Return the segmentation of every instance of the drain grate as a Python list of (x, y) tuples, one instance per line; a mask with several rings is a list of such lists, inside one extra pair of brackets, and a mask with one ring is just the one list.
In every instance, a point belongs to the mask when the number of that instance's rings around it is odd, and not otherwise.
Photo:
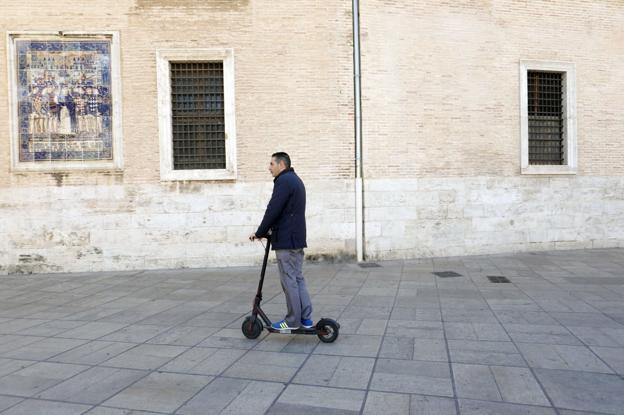
[(443, 271), (441, 272), (433, 272), (433, 274), (441, 278), (461, 277), (462, 275), (453, 271)]
[(510, 280), (503, 276), (487, 276), (488, 279), (493, 283), (510, 283)]
[(357, 264), (362, 268), (373, 268), (380, 267), (382, 266), (378, 264), (373, 262), (364, 262)]

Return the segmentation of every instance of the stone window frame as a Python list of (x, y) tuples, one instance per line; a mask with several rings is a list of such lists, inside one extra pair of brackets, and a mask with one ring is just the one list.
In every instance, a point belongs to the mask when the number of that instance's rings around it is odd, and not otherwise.
[[(519, 65), (520, 79), (520, 118), (521, 124), (520, 128), (521, 138), (521, 174), (554, 175), (577, 174), (577, 128), (576, 123), (577, 119), (576, 98), (576, 77), (575, 64), (568, 62), (529, 60), (521, 60)], [(564, 144), (564, 165), (529, 165), (529, 156), (528, 117), (528, 90), (527, 75), (528, 71), (546, 71), (563, 73), (563, 88)]]
[[(160, 178), (164, 181), (191, 180), (235, 180), (237, 176), (235, 100), (234, 50), (230, 48), (208, 49), (181, 49), (161, 49), (156, 51), (159, 127), (160, 157)], [(226, 169), (201, 169), (173, 170), (173, 150), (170, 65), (171, 61), (176, 62), (209, 61), (219, 61), (223, 62), (225, 136), (226, 164)]]
[[(30, 172), (87, 171), (121, 171), (123, 167), (122, 91), (120, 69), (120, 38), (119, 31), (7, 31), (7, 56), (9, 96), (10, 146), (11, 171), (19, 173)], [(45, 40), (96, 39), (110, 38), (111, 44), (111, 70), (112, 112), (113, 121), (112, 130), (113, 160), (77, 161), (31, 161), (23, 162), (19, 160), (19, 127), (17, 105), (18, 105), (17, 92), (18, 91), (15, 41), (19, 39)]]

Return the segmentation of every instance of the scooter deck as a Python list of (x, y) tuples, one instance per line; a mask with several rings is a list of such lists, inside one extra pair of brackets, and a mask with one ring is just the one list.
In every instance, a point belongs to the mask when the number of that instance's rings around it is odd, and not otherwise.
[(315, 327), (307, 328), (299, 327), (301, 328), (294, 329), (282, 330), (276, 329), (270, 326), (265, 325), (264, 328), (271, 333), (286, 334), (301, 334), (316, 335), (317, 331)]

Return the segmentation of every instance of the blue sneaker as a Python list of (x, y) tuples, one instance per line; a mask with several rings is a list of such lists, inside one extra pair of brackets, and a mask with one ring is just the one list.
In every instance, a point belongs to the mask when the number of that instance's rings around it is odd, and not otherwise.
[(271, 326), (272, 328), (280, 331), (281, 332), (289, 332), (287, 331), (298, 329), (299, 327), (289, 327), (285, 320), (280, 321), (272, 324)]
[(304, 328), (312, 328), (314, 324), (312, 319), (303, 319), (302, 318), (301, 323)]

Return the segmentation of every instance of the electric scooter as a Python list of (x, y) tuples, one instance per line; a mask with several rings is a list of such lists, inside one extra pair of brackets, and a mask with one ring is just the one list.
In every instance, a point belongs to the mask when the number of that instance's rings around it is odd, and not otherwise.
[(261, 308), (260, 304), (262, 300), (262, 291), (271, 243), (270, 234), (267, 240), (259, 284), (253, 305), (252, 314), (246, 317), (242, 324), (242, 331), (245, 337), (252, 339), (256, 339), (261, 333), (263, 329), (267, 329), (270, 333), (291, 334), (317, 335), (322, 342), (329, 343), (333, 342), (338, 338), (340, 325), (335, 320), (328, 318), (321, 318), (315, 326), (310, 328), (301, 327), (296, 329), (286, 330), (282, 330), (274, 329), (271, 325), (272, 323), (268, 317)]

